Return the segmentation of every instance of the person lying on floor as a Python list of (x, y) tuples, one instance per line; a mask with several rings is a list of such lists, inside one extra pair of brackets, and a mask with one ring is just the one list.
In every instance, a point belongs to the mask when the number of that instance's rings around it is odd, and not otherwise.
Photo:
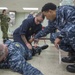
[(24, 47), (19, 43), (17, 42), (13, 42), (9, 40), (8, 40), (4, 43), (6, 44), (0, 44), (0, 69), (8, 69), (8, 68), (14, 71), (22, 74), (23, 75), (44, 75), (40, 72), (42, 71), (39, 71), (36, 67), (35, 69), (32, 65), (31, 67), (31, 64), (27, 63), (25, 59), (26, 55), (26, 51)]

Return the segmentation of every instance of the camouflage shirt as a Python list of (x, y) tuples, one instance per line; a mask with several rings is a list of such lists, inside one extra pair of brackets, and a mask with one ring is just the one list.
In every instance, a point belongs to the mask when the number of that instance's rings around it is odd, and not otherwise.
[(65, 37), (66, 36), (69, 31), (70, 33), (70, 29), (74, 26), (75, 26), (75, 6), (65, 5), (63, 6), (59, 6), (61, 7), (57, 8), (56, 13), (56, 19), (53, 21), (51, 22), (50, 20), (50, 24), (43, 30), (38, 33), (35, 37), (35, 39), (45, 36), (49, 33), (55, 32), (54, 31), (55, 28), (59, 30), (60, 32), (59, 36), (57, 37)]
[(1, 25), (7, 25), (10, 20), (10, 18), (6, 15), (0, 14)]

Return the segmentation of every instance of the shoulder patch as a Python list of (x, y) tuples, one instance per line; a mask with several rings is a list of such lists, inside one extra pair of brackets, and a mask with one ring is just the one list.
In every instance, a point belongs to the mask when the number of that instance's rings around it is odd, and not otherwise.
[(15, 46), (19, 47), (21, 46), (17, 43), (16, 42)]
[(29, 28), (30, 31), (32, 28)]

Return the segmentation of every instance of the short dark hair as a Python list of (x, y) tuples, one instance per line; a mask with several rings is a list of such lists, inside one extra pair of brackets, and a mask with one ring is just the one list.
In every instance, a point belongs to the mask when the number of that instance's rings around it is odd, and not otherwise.
[(48, 3), (43, 6), (41, 11), (43, 12), (44, 11), (48, 11), (49, 9), (52, 10), (56, 10), (57, 6), (55, 4), (51, 3)]
[(40, 13), (37, 13), (36, 17), (41, 15), (44, 20), (45, 17), (42, 12), (38, 12)]
[(6, 10), (5, 9), (1, 12), (4, 13)]

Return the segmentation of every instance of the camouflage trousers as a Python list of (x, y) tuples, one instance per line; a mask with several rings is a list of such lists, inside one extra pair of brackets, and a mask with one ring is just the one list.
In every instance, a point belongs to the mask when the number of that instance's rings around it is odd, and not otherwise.
[(28, 48), (21, 38), (21, 36), (13, 35), (13, 38), (14, 42), (20, 42), (18, 43), (22, 44), (26, 51), (26, 59), (28, 60), (32, 59), (32, 51), (28, 49)]
[(24, 75), (43, 75), (40, 71), (32, 66), (28, 63), (26, 62), (25, 58), (22, 54), (20, 50), (19, 49), (15, 50), (17, 49), (13, 50), (11, 50), (10, 49), (9, 54), (6, 60), (1, 62), (0, 63), (0, 68), (9, 68), (14, 71), (17, 72), (18, 72)]
[[(68, 26), (65, 32), (66, 36), (62, 38), (62, 39), (59, 45), (60, 49), (65, 51), (68, 52), (75, 51), (75, 25), (71, 25), (73, 26), (71, 27)], [(54, 42), (57, 37), (59, 33), (60, 32), (55, 32), (57, 33), (53, 33), (52, 39), (54, 40), (50, 40), (53, 42), (54, 44)]]
[(4, 25), (6, 26), (1, 26), (2, 36), (3, 39), (8, 39), (8, 25)]
[(59, 34), (59, 32), (54, 32), (56, 33), (50, 33), (50, 39), (51, 43), (54, 43), (55, 40)]

